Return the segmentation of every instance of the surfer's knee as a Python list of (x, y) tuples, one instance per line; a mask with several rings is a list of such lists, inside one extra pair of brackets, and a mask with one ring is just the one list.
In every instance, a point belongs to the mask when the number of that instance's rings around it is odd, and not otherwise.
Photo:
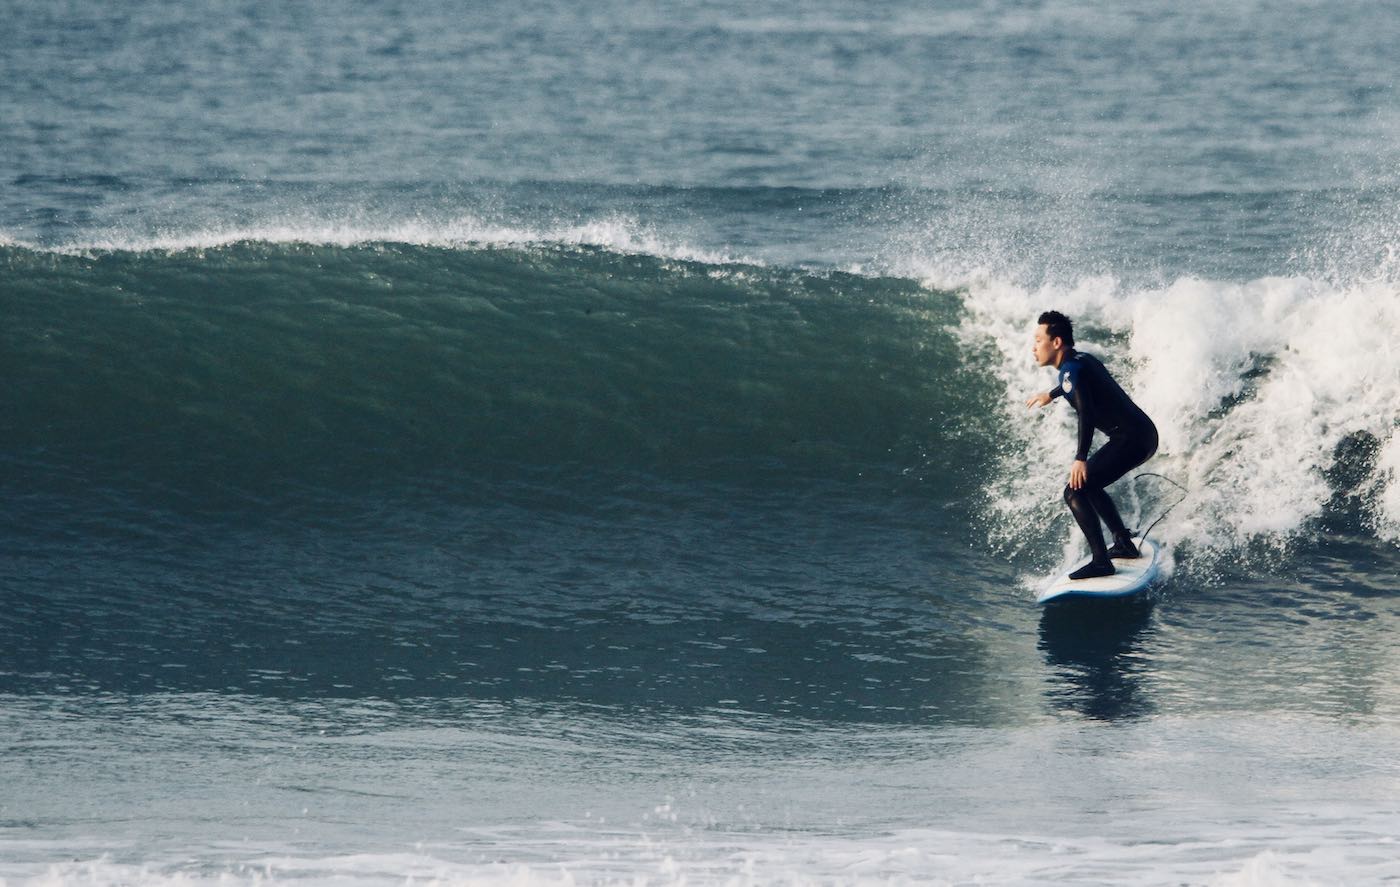
[(1064, 489), (1063, 495), (1066, 505), (1074, 512), (1096, 513), (1092, 495), (1095, 489), (1087, 485), (1074, 489), (1067, 485)]

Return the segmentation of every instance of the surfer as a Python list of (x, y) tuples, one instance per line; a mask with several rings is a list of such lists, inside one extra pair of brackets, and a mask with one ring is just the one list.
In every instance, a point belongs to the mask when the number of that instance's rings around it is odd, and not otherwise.
[[(1090, 546), (1091, 561), (1068, 575), (1076, 580), (1114, 574), (1113, 558), (1137, 558), (1139, 551), (1105, 488), (1151, 457), (1158, 447), (1158, 431), (1150, 419), (1127, 395), (1097, 358), (1075, 350), (1071, 320), (1058, 311), (1046, 311), (1039, 316), (1033, 342), (1033, 353), (1039, 365), (1056, 367), (1059, 383), (1051, 392), (1035, 394), (1025, 402), (1029, 408), (1041, 408), (1063, 395), (1078, 413), (1077, 449), (1063, 497)], [(1088, 452), (1096, 428), (1108, 435), (1109, 440), (1090, 457)], [(1100, 521), (1108, 527), (1115, 541), (1111, 547), (1106, 547)]]

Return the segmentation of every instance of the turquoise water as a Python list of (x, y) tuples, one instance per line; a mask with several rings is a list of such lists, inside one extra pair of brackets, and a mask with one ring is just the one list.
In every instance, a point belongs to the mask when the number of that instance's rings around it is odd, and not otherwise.
[[(1400, 877), (1400, 663), (1392, 653), (1400, 616), (1400, 473), (1395, 62), (1400, 16), (1382, 9), (1236, 3), (1205, 11), (1067, 4), (684, 5), (148, 4), (116, 9), (75, 1), (9, 8), (0, 53), (10, 123), (0, 134), (0, 417), (0, 496), (0, 882), (15, 883), (883, 884), (888, 883), (1374, 883)], [(1066, 409), (1026, 412), (1023, 399), (1051, 382), (1029, 359), (1031, 323), (1048, 306), (1062, 309), (1163, 430), (1154, 470), (1189, 490), (1153, 533), (1168, 549), (1168, 577), (1145, 602), (1100, 608), (1034, 606), (1038, 583), (1081, 552), (1058, 495), (1074, 444)], [(1119, 488), (1129, 521), (1145, 526), (1179, 498), (1171, 486), (1143, 477)]]

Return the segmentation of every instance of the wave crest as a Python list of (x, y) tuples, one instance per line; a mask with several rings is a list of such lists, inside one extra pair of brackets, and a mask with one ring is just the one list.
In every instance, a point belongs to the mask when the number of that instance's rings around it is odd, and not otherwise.
[[(992, 279), (969, 285), (964, 339), (991, 345), (997, 375), (1007, 390), (1006, 425), (1015, 439), (987, 484), (993, 535), (1013, 547), (1059, 517), (1056, 496), (1072, 454), (1072, 413), (1063, 407), (1028, 417), (1020, 403), (1025, 394), (1048, 388), (1052, 380), (1030, 360), (1029, 341), (1038, 312), (1055, 307), (1075, 319), (1079, 347), (1105, 356), (1118, 378), (1155, 421), (1162, 435), (1159, 453), (1144, 469), (1168, 474), (1191, 489), (1188, 499), (1157, 532), (1169, 541), (1190, 543), (1197, 550), (1235, 550), (1262, 541), (1281, 545), (1313, 526), (1349, 490), (1366, 523), (1389, 538), (1400, 538), (1400, 503), (1394, 481), (1400, 450), (1394, 430), (1400, 416), (1400, 354), (1390, 340), (1400, 324), (1400, 287), (1377, 280), (1344, 287), (1298, 276), (1229, 283), (1187, 277), (1158, 288), (1129, 288), (1110, 278), (1089, 278), (1070, 286), (1021, 287)], [(1121, 487), (1139, 522), (1149, 521), (1172, 496), (1146, 480)], [(1376, 441), (1363, 465), (1356, 466), (1358, 436)], [(1339, 472), (1358, 474), (1346, 484), (1339, 483)]]

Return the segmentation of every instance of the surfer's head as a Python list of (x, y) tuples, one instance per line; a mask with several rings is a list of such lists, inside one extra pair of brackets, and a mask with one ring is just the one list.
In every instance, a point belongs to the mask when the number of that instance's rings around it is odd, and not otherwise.
[(1059, 311), (1045, 311), (1039, 316), (1033, 342), (1033, 354), (1039, 366), (1058, 365), (1064, 354), (1073, 348), (1074, 342), (1071, 320)]

